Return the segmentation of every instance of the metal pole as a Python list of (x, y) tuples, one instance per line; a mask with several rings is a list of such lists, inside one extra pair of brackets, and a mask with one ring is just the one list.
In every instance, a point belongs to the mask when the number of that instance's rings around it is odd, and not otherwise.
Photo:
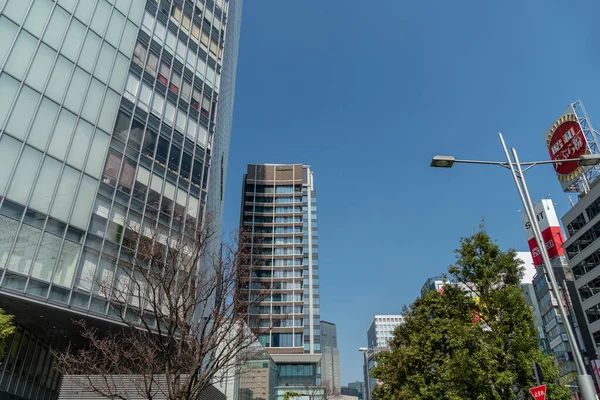
[[(534, 214), (534, 208), (516, 150), (513, 148), (511, 149), (520, 180), (520, 186), (514, 168), (510, 168), (518, 188), (529, 219), (542, 257), (544, 270), (550, 281), (552, 292), (558, 304), (559, 312), (563, 320), (567, 334), (574, 356), (578, 372), (577, 380), (583, 400), (597, 400), (595, 389), (591, 376), (586, 373), (585, 365), (572, 328), (563, 304), (548, 252), (547, 251), (538, 222)], [(508, 153), (502, 136), (500, 135), (501, 140), (505, 153), (508, 158)]]

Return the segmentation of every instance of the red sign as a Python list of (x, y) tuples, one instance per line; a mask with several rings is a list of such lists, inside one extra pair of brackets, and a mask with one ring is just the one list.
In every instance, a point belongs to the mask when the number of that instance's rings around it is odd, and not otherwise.
[[(587, 149), (586, 139), (580, 124), (577, 120), (569, 120), (559, 125), (551, 136), (548, 146), (549, 154), (552, 160), (576, 159), (585, 154)], [(577, 171), (579, 165), (578, 161), (572, 161), (553, 165), (558, 175), (568, 175)]]
[[(564, 237), (560, 227), (550, 227), (543, 231), (542, 230), (542, 235), (549, 257), (553, 258), (560, 255), (564, 255), (564, 249), (562, 245), (565, 242)], [(543, 262), (540, 250), (534, 237), (528, 241), (528, 242), (532, 257), (535, 266), (541, 265)]]
[[(550, 258), (565, 254), (563, 244), (565, 240), (552, 201), (548, 199), (544, 199), (537, 203), (534, 207), (535, 218), (538, 222), (544, 243)], [(536, 267), (542, 264), (542, 260), (541, 253), (534, 235), (532, 226), (525, 213), (522, 218), (534, 264)]]
[(545, 400), (546, 398), (546, 385), (541, 385), (530, 389), (529, 390), (531, 394), (535, 400)]

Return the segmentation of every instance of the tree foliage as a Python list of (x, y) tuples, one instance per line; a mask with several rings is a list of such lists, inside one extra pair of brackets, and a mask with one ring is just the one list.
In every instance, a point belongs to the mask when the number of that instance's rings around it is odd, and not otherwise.
[(15, 327), (13, 323), (13, 315), (6, 314), (4, 310), (0, 309), (0, 360), (4, 357), (6, 351), (7, 341), (6, 339), (14, 332)]
[(470, 237), (461, 239), (461, 246), (456, 251), (456, 263), (448, 269), (454, 284), (447, 284), (442, 293), (430, 290), (405, 310), (405, 323), (396, 328), (389, 350), (376, 355), (377, 364), (372, 375), (380, 382), (375, 391), (378, 399), (389, 400), (409, 399), (413, 400), (448, 399), (506, 400), (527, 398), (529, 388), (536, 385), (533, 369), (533, 360), (540, 364), (550, 400), (570, 399), (569, 389), (556, 384), (559, 370), (552, 357), (543, 354), (539, 347), (531, 310), (522, 297), (519, 284), (522, 276), (521, 262), (513, 249), (504, 253), (482, 228)]

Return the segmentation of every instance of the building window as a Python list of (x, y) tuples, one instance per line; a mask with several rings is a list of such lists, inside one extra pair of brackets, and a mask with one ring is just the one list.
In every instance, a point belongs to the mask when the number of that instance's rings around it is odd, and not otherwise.
[(213, 39), (211, 39), (210, 48), (210, 52), (214, 54), (215, 55), (217, 55), (218, 49), (218, 43)]
[(192, 26), (192, 31), (191, 33), (193, 38), (197, 41), (201, 40), (200, 39), (200, 27), (196, 24), (194, 23)]
[(200, 108), (200, 103), (201, 95), (199, 90), (194, 88), (193, 93), (191, 105), (197, 110), (201, 109)]
[(156, 76), (156, 74), (158, 66), (158, 56), (151, 52), (150, 52), (148, 56), (148, 60), (146, 69), (152, 76)]
[(168, 83), (168, 79), (170, 70), (169, 66), (165, 63), (161, 61), (158, 80), (166, 86)]
[(179, 92), (179, 88), (181, 84), (181, 75), (174, 70), (173, 70), (169, 87), (172, 92), (177, 93)]
[(209, 43), (208, 34), (203, 30), (201, 33), (201, 38), (200, 40), (202, 44), (206, 47), (208, 47), (208, 41)]
[(181, 89), (181, 96), (185, 101), (189, 102), (190, 97), (191, 93), (191, 84), (187, 81), (184, 78), (183, 83)]
[(147, 49), (143, 44), (138, 42), (134, 50), (134, 60), (139, 66), (143, 67), (145, 61)]
[(185, 14), (183, 16), (182, 22), (182, 26), (188, 33), (190, 29), (190, 27), (191, 21), (189, 16)]
[(600, 235), (600, 222), (598, 222), (586, 232), (581, 235), (577, 240), (565, 249), (569, 258), (571, 259), (586, 248), (596, 240)]
[(204, 96), (202, 100), (202, 103), (201, 114), (208, 118), (209, 117), (210, 107), (210, 99), (205, 96)]
[(586, 212), (590, 221), (591, 220), (597, 215), (600, 214), (600, 197), (593, 202), (586, 208)]
[(176, 6), (172, 8), (172, 12), (171, 14), (175, 21), (179, 22), (181, 18), (182, 11), (180, 7), (179, 7)]

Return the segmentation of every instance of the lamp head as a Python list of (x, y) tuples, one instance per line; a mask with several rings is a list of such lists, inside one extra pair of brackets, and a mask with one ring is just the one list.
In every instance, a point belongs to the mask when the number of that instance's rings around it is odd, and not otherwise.
[(455, 162), (455, 158), (452, 156), (443, 156), (437, 155), (432, 158), (432, 160), (430, 166), (432, 167), (447, 168), (451, 168)]

